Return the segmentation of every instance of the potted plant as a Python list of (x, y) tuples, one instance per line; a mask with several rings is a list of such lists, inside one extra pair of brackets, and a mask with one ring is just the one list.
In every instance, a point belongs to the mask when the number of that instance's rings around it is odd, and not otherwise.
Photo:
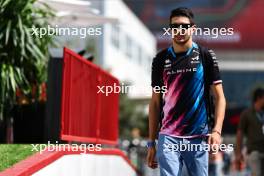
[[(49, 57), (48, 52), (48, 47), (52, 42), (52, 37), (47, 35), (40, 37), (32, 34), (32, 28), (43, 28), (47, 27), (49, 21), (54, 15), (51, 9), (46, 4), (38, 2), (36, 6), (36, 0), (25, 0), (21, 1), (11, 0), (0, 0), (0, 129), (2, 126), (2, 132), (6, 132), (7, 125), (12, 123), (12, 113), (14, 106), (20, 103), (29, 103), (33, 100), (37, 100), (32, 96), (32, 92), (38, 92), (41, 85), (46, 79), (46, 70), (47, 62)], [(25, 101), (21, 101), (21, 97), (17, 97), (18, 91), (22, 95)], [(9, 140), (4, 139), (0, 139), (1, 142), (6, 142), (10, 141), (10, 137)], [(2, 133), (0, 137), (4, 137), (7, 135)]]

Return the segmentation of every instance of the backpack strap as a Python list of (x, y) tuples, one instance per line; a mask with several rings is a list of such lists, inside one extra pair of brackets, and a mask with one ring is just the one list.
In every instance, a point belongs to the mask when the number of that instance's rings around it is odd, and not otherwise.
[(204, 90), (206, 105), (207, 114), (208, 124), (209, 129), (213, 129), (212, 128), (214, 124), (214, 109), (213, 98), (211, 94), (210, 93), (210, 84), (208, 79), (209, 71), (208, 60), (209, 54), (208, 49), (199, 45), (199, 50), (203, 67), (204, 73)]

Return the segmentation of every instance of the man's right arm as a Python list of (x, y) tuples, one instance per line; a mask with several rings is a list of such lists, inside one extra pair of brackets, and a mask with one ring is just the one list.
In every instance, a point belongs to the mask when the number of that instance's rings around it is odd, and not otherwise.
[(161, 100), (161, 93), (157, 93), (153, 91), (152, 90), (152, 95), (149, 106), (149, 140), (154, 142), (157, 137), (159, 121), (160, 112)]
[(147, 162), (148, 166), (153, 169), (157, 168), (157, 162), (155, 157), (156, 155), (156, 151), (155, 140), (157, 137), (159, 121), (160, 110), (161, 100), (161, 93), (156, 93), (153, 91), (152, 90), (152, 95), (149, 106), (149, 142), (153, 143), (152, 144), (152, 147), (148, 147)]
[(149, 135), (147, 161), (148, 166), (151, 168), (157, 168), (157, 162), (155, 157), (156, 155), (156, 151), (155, 140), (157, 137), (159, 126), (159, 121), (161, 102), (161, 92), (157, 91), (155, 91), (156, 89), (154, 88), (161, 88), (163, 85), (162, 75), (163, 71), (163, 62), (162, 58), (157, 56), (153, 58), (152, 67), (151, 77), (152, 95), (149, 106)]

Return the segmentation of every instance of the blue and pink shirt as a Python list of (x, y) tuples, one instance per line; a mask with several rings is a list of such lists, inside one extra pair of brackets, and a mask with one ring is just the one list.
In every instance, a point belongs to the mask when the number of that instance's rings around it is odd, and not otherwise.
[(209, 72), (205, 73), (199, 48), (197, 44), (193, 43), (192, 47), (187, 52), (181, 53), (175, 53), (172, 46), (158, 53), (153, 60), (152, 67), (152, 87), (159, 86), (159, 87), (166, 86), (167, 90), (163, 96), (162, 119), (160, 133), (177, 137), (191, 137), (207, 135), (208, 133), (208, 122), (205, 95), (205, 75), (211, 84), (217, 84), (222, 82), (220, 76), (217, 59), (213, 51), (208, 49), (207, 65)]

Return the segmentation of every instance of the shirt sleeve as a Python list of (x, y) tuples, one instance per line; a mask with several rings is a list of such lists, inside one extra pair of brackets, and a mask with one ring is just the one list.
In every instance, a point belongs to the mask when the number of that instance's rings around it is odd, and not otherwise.
[(245, 134), (247, 133), (247, 123), (248, 125), (247, 118), (247, 114), (244, 110), (244, 112), (242, 112), (240, 116), (240, 120), (238, 125), (238, 129), (240, 129), (244, 135)]
[(154, 87), (158, 86), (161, 87), (163, 86), (163, 68), (161, 60), (161, 58), (160, 58), (156, 56), (156, 58), (155, 56), (152, 62), (151, 80), (151, 86)]
[(218, 64), (218, 60), (216, 56), (216, 55), (213, 50), (209, 49), (207, 55), (207, 65), (208, 69), (207, 67), (209, 73), (208, 76), (209, 83), (210, 85), (215, 84), (217, 84), (222, 83), (222, 82), (221, 78)]

